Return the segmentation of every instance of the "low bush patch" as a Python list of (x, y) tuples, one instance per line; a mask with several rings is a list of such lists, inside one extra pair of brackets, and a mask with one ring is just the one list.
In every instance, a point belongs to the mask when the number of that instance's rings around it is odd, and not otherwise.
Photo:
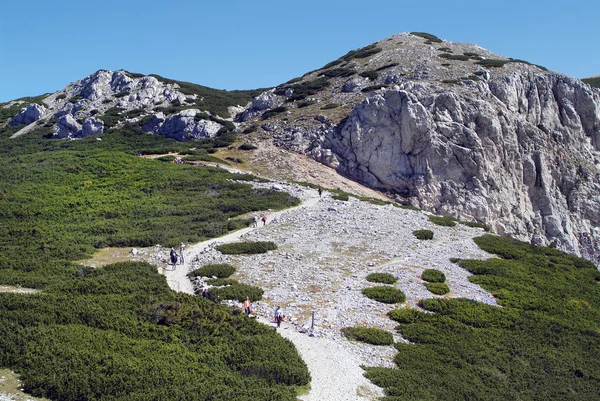
[(449, 288), (446, 283), (429, 282), (425, 284), (427, 289), (432, 293), (438, 295), (444, 295), (449, 293), (450, 292)]
[(426, 313), (410, 308), (405, 308), (401, 309), (395, 309), (391, 311), (387, 314), (391, 319), (399, 323), (410, 324), (416, 322), (420, 318), (426, 315)]
[(346, 327), (341, 329), (342, 333), (349, 339), (363, 342), (374, 345), (391, 345), (394, 343), (392, 334), (388, 332), (378, 328), (356, 327)]
[(244, 143), (237, 148), (240, 150), (246, 151), (250, 150), (254, 150), (258, 147), (249, 143)]
[(431, 222), (437, 225), (442, 226), (453, 227), (457, 225), (456, 220), (454, 217), (448, 216), (441, 216), (429, 215), (428, 218)]
[(277, 250), (277, 245), (272, 242), (238, 242), (236, 243), (232, 243), (224, 244), (216, 246), (217, 250), (224, 254), (258, 254), (265, 253), (271, 250)]
[(486, 224), (478, 222), (470, 222), (460, 221), (460, 224), (462, 224), (469, 227), (480, 228), (487, 232), (490, 230), (489, 226), (486, 225)]
[(348, 201), (349, 199), (349, 195), (347, 194), (337, 194), (332, 196), (332, 199), (343, 201)]
[(192, 278), (197, 276), (202, 277), (216, 277), (221, 279), (230, 277), (236, 271), (235, 267), (228, 264), (208, 264), (188, 273), (188, 277)]
[(378, 78), (379, 75), (378, 72), (374, 71), (370, 70), (372, 71), (365, 71), (359, 74), (362, 77), (368, 78), (369, 80), (374, 81)]
[(261, 288), (241, 283), (236, 283), (231, 285), (222, 287), (214, 287), (209, 290), (209, 297), (216, 302), (219, 302), (223, 300), (235, 300), (242, 302), (248, 297), (253, 303), (261, 299), (264, 292)]
[(422, 240), (432, 240), (434, 235), (433, 231), (424, 229), (420, 230), (417, 230), (413, 231), (413, 233), (417, 239)]
[(391, 274), (387, 273), (372, 273), (366, 276), (366, 281), (373, 282), (387, 284), (394, 284), (397, 280), (397, 278)]
[(391, 304), (401, 303), (406, 300), (405, 294), (401, 291), (393, 287), (387, 286), (376, 286), (374, 287), (366, 288), (362, 290), (363, 295), (367, 296), (369, 298), (379, 302)]
[(428, 269), (423, 272), (421, 277), (425, 281), (431, 282), (434, 283), (444, 283), (446, 280), (445, 274), (442, 272), (438, 270), (434, 269)]

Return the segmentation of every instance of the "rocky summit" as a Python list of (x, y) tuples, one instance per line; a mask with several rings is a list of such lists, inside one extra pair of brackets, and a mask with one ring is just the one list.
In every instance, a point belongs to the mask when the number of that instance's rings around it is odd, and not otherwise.
[[(15, 107), (15, 114), (0, 124), (11, 128), (14, 137), (44, 126), (54, 138), (79, 138), (133, 125), (138, 129), (184, 141), (216, 137), (234, 130), (244, 142), (266, 149), (273, 144), (286, 151), (306, 155), (343, 175), (380, 191), (399, 202), (439, 214), (485, 223), (492, 231), (543, 245), (551, 245), (600, 263), (600, 90), (586, 83), (527, 62), (495, 54), (476, 45), (447, 42), (429, 34), (416, 32), (399, 34), (348, 53), (317, 70), (265, 91), (216, 91), (192, 84), (127, 72), (101, 70), (54, 93), (30, 102), (19, 100), (0, 106), (0, 110)], [(257, 158), (245, 160), (250, 170)]]

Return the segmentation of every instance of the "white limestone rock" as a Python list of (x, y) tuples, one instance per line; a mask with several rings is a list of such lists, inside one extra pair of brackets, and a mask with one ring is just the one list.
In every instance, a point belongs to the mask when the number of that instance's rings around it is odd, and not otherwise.
[(38, 104), (29, 104), (26, 108), (22, 108), (19, 113), (15, 116), (9, 121), (9, 125), (13, 126), (17, 126), (25, 124), (29, 124), (33, 122), (37, 121), (44, 115), (46, 111), (45, 107)]
[(104, 125), (103, 121), (92, 117), (85, 120), (80, 131), (77, 132), (76, 136), (81, 137), (85, 137), (94, 135), (98, 135), (102, 134), (104, 129)]
[(201, 111), (196, 109), (188, 109), (180, 112), (170, 117), (166, 118), (157, 131), (158, 134), (181, 141), (185, 141), (193, 139), (208, 138), (214, 137), (222, 127), (222, 125), (214, 121), (196, 118), (196, 115)]
[(81, 129), (81, 126), (71, 114), (67, 114), (60, 117), (57, 121), (57, 127), (58, 129), (56, 135), (57, 138), (70, 138)]

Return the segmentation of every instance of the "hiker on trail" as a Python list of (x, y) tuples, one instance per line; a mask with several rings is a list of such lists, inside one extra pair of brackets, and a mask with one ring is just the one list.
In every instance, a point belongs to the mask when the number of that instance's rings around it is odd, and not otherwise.
[(247, 297), (243, 304), (244, 312), (245, 312), (247, 316), (249, 316), (251, 312), (251, 305), (249, 297)]
[(321, 187), (319, 187), (318, 190), (319, 197), (322, 197), (322, 192), (323, 192)]
[(267, 220), (267, 216), (265, 215), (262, 217), (263, 225), (266, 225)]
[(274, 320), (275, 320), (277, 324), (277, 328), (279, 328), (281, 323), (282, 320), (283, 322), (284, 316), (282, 310), (279, 306), (277, 306), (274, 313)]
[(256, 215), (253, 215), (251, 219), (252, 219), (253, 225), (253, 227), (257, 227), (258, 223), (257, 224), (258, 220), (258, 219)]
[(174, 248), (171, 248), (170, 254), (171, 262), (174, 265), (178, 264), (177, 263), (178, 257), (177, 253)]
[(180, 260), (180, 264), (184, 264), (184, 260), (183, 251), (185, 245), (182, 242), (180, 245), (180, 254), (179, 252)]

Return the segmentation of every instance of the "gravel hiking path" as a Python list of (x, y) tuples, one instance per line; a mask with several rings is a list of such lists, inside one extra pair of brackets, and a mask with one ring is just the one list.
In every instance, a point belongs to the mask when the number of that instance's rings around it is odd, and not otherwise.
[[(298, 398), (304, 401), (344, 401), (373, 400), (383, 395), (382, 391), (363, 376), (364, 371), (360, 367), (362, 362), (359, 356), (343, 348), (339, 342), (328, 338), (311, 337), (305, 333), (299, 332), (294, 325), (284, 322), (278, 330), (280, 335), (292, 342), (307, 365), (312, 378), (309, 393)], [(165, 275), (171, 290), (194, 294), (194, 288), (187, 274), (195, 268), (192, 261), (197, 260), (199, 255), (219, 244), (237, 241), (253, 231), (263, 229), (264, 225), (260, 221), (257, 228), (250, 227), (213, 239), (184, 247), (184, 264), (158, 269), (161, 273)], [(277, 223), (282, 217), (297, 212), (301, 209), (311, 209), (321, 200), (316, 190), (303, 189), (301, 205), (281, 211), (268, 213), (268, 218), (266, 226)], [(264, 314), (258, 317), (261, 322), (275, 328), (275, 324), (268, 319)]]

